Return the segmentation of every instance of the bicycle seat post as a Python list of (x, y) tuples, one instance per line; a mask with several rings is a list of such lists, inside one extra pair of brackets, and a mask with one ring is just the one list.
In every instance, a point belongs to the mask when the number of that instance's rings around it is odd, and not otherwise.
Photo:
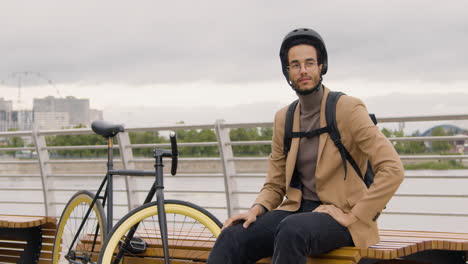
[(108, 143), (108, 156), (107, 169), (109, 170), (113, 170), (113, 139), (112, 137), (108, 137), (107, 139)]

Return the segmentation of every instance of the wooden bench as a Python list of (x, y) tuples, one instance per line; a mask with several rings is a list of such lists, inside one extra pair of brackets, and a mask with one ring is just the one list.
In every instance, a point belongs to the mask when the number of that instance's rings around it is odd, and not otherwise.
[[(322, 263), (321, 261), (317, 262), (316, 258), (325, 259), (332, 261), (323, 263), (341, 263), (345, 264), (364, 263), (448, 263), (466, 263), (465, 258), (468, 247), (468, 234), (460, 233), (431, 232), (421, 231), (379, 230), (381, 242), (369, 248), (363, 249), (352, 247), (346, 247), (334, 250), (328, 253), (320, 255), (310, 259), (307, 263)], [(264, 259), (262, 263), (270, 263), (269, 259)]]
[[(340, 248), (327, 253), (308, 258), (308, 264), (363, 264), (374, 263), (385, 264), (396, 263), (421, 264), (426, 263), (461, 264), (465, 264), (465, 255), (468, 250), (468, 234), (414, 231), (380, 230), (381, 242), (374, 246), (366, 249), (351, 247)], [(214, 239), (199, 240), (200, 234), (193, 234), (192, 237), (188, 235), (183, 241), (177, 243), (177, 246), (170, 247), (171, 253), (176, 256), (179, 260), (171, 263), (183, 264), (185, 263), (200, 264), (205, 262), (214, 243)], [(143, 260), (136, 256), (128, 259), (125, 263), (138, 263), (144, 264), (161, 263), (160, 258), (162, 257), (161, 242), (154, 237), (140, 234), (139, 236), (148, 242), (148, 248), (146, 252), (137, 256), (148, 256), (150, 258)], [(264, 264), (271, 263), (271, 259), (267, 258), (257, 262)], [(91, 238), (85, 241), (83, 239), (80, 243), (88, 243), (93, 240)], [(175, 234), (169, 234), (169, 239), (174, 239)]]
[(56, 219), (51, 217), (14, 215), (0, 215), (0, 263), (30, 263), (51, 264), (52, 253), (51, 255), (56, 229)]

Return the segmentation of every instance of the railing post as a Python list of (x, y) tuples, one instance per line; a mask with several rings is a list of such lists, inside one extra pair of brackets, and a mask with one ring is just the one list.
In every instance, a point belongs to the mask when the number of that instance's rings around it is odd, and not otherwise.
[[(120, 154), (124, 169), (131, 170), (135, 169), (134, 163), (132, 162), (133, 158), (133, 153), (130, 147), (130, 141), (129, 136), (127, 132), (122, 132), (118, 134), (118, 138)], [(127, 195), (128, 207), (130, 211), (137, 207), (137, 199), (135, 191), (135, 178), (132, 176), (125, 176), (125, 180)]]
[(45, 136), (39, 135), (36, 127), (33, 128), (32, 134), (33, 140), (35, 145), (39, 163), (44, 202), (45, 212), (45, 216), (54, 216), (56, 215), (51, 215), (54, 211), (54, 207), (52, 207), (53, 200), (49, 186), (48, 181), (48, 176), (51, 175), (51, 167), (49, 163), (49, 153), (46, 147), (46, 143)]
[(223, 127), (224, 120), (217, 120), (215, 124), (215, 129), (217, 137), (220, 156), (222, 162), (224, 178), (226, 199), (228, 213), (228, 217), (232, 216), (239, 205), (238, 199), (235, 193), (237, 189), (236, 187), (236, 183), (233, 177), (234, 177), (236, 173), (234, 160), (233, 159), (233, 154), (232, 147), (230, 143), (229, 129)]

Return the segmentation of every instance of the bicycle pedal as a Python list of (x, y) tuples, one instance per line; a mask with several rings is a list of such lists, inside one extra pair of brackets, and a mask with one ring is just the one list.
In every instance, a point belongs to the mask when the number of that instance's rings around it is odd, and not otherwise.
[(130, 241), (126, 248), (130, 253), (135, 254), (140, 254), (145, 252), (147, 248), (147, 244), (144, 240), (139, 237), (133, 237)]

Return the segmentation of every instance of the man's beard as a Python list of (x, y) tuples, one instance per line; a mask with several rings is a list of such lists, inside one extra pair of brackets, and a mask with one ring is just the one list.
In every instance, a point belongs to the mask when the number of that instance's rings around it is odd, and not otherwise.
[[(297, 88), (297, 83), (291, 83), (291, 86), (294, 91), (299, 95), (308, 95), (316, 91), (318, 91), (321, 86), (322, 79), (321, 75), (317, 82), (316, 86), (315, 86), (311, 89), (304, 90)], [(312, 78), (315, 80), (316, 80), (316, 78)]]

